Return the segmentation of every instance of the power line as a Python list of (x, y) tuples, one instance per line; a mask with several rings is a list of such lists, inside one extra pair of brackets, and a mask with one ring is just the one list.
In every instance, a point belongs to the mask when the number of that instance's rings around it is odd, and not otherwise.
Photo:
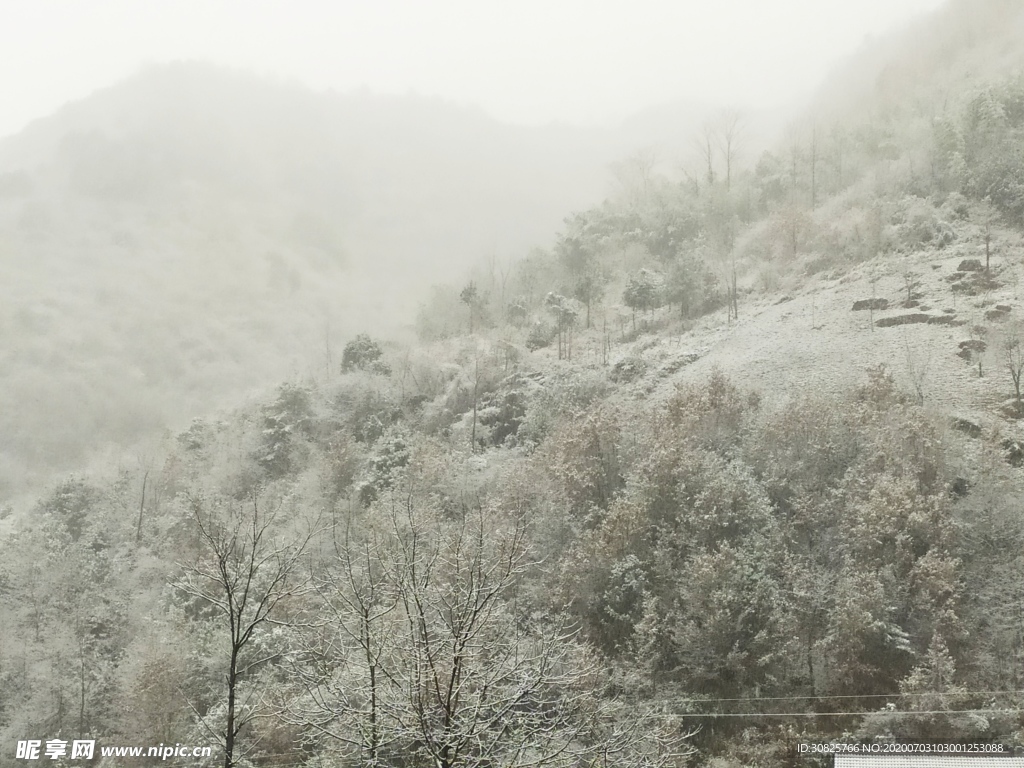
[(1000, 691), (961, 691), (939, 692), (905, 693), (826, 695), (816, 695), (773, 697), (710, 698), (679, 698), (667, 700), (679, 703), (709, 704), (731, 702), (754, 703), (758, 702), (779, 701), (833, 700), (840, 699), (893, 698), (903, 698), (933, 696), (941, 695), (948, 696), (1007, 695), (1024, 695), (1024, 690)]
[(665, 713), (661, 716), (675, 718), (726, 718), (793, 717), (862, 717), (874, 714), (897, 715), (928, 715), (951, 714), (1019, 714), (1024, 713), (1024, 709), (975, 709), (953, 710), (924, 710), (920, 711), (906, 710), (886, 710), (839, 712), (823, 712), (751, 713)]

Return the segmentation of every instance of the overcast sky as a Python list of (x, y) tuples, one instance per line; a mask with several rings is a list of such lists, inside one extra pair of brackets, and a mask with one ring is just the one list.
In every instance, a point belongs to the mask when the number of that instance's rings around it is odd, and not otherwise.
[(516, 0), (500, 3), (483, 0), (151, 0), (0, 0), (0, 136), (11, 134), (62, 105), (133, 74), (146, 63), (185, 59), (202, 59), (295, 80), (316, 88), (350, 89), (365, 86), (377, 92), (434, 94), (462, 103), (476, 103), (499, 119), (523, 123), (608, 121), (645, 106), (676, 99), (749, 107), (793, 103), (816, 85), (839, 58), (856, 50), (868, 35), (878, 35), (942, 4), (944, 0)]

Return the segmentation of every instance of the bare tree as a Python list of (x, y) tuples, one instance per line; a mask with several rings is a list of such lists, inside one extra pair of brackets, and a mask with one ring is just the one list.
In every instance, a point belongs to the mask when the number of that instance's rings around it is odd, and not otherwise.
[(172, 586), (210, 607), (221, 622), (227, 642), (228, 660), (226, 675), (226, 718), (222, 731), (201, 718), (203, 724), (221, 743), (225, 749), (224, 767), (231, 768), (235, 765), (238, 737), (257, 714), (252, 701), (254, 690), (242, 701), (238, 700), (240, 684), (267, 659), (252, 658), (248, 652), (257, 634), (265, 625), (277, 623), (277, 615), (282, 604), (309, 591), (309, 579), (297, 578), (301, 558), (315, 532), (315, 526), (300, 534), (287, 534), (279, 518), (280, 504), (268, 512), (261, 508), (259, 493), (254, 491), (246, 503), (240, 505), (223, 500), (211, 502), (199, 495), (189, 497), (189, 509), (197, 538), (198, 552), (193, 560), (182, 565), (184, 573)]
[(738, 321), (738, 293), (737, 270), (736, 256), (735, 249), (732, 249), (730, 259), (731, 263), (730, 280), (730, 293), (732, 309), (732, 318)]
[(507, 284), (515, 263), (511, 257), (509, 257), (499, 263), (498, 267), (500, 282), (499, 305), (503, 314), (505, 310), (506, 290)]
[(871, 261), (871, 270), (869, 274), (869, 282), (871, 286), (871, 298), (869, 304), (869, 328), (873, 334), (875, 325), (874, 322), (874, 312), (876, 303), (877, 291), (877, 285), (879, 278), (875, 261)]
[(669, 765), (689, 752), (682, 733), (673, 740), (647, 720), (605, 708), (595, 694), (596, 672), (584, 649), (562, 621), (541, 618), (529, 612), (518, 590), (523, 574), (539, 565), (530, 555), (525, 522), (477, 510), (454, 522), (394, 499), (390, 510), (377, 509), (376, 529), (344, 539), (333, 578), (321, 586), (334, 634), (310, 656), (314, 663), (300, 673), (305, 689), (292, 705), (289, 717), (332, 741), (348, 757), (369, 766), (417, 761), (441, 768), (482, 765), (525, 766), (612, 765)]
[(732, 171), (736, 162), (744, 125), (741, 113), (733, 109), (726, 109), (720, 113), (717, 123), (717, 142), (725, 163), (726, 183), (726, 190), (731, 189), (731, 183)]
[(817, 207), (817, 168), (819, 160), (819, 150), (817, 125), (812, 125), (808, 153), (810, 176), (810, 206), (812, 211)]
[(990, 269), (990, 259), (992, 248), (992, 244), (993, 230), (998, 221), (998, 211), (992, 203), (990, 197), (986, 197), (981, 206), (981, 214), (980, 218), (983, 226), (983, 233), (985, 249), (985, 272), (988, 276)]
[(147, 484), (152, 470), (153, 461), (151, 457), (143, 454), (139, 456), (139, 462), (140, 468), (143, 472), (141, 486), (138, 517), (136, 524), (135, 541), (137, 545), (141, 540), (143, 521), (146, 503)]
[(799, 174), (799, 168), (803, 158), (802, 138), (799, 129), (794, 125), (790, 125), (786, 130), (785, 142), (788, 150), (790, 166), (790, 184), (789, 195), (791, 204), (797, 203), (797, 190)]
[(830, 158), (833, 174), (835, 178), (835, 190), (842, 189), (844, 181), (844, 153), (846, 141), (845, 133), (841, 124), (837, 122), (832, 125), (830, 132)]
[(927, 377), (932, 360), (931, 347), (917, 348), (911, 345), (904, 325), (903, 332), (903, 338), (905, 358), (909, 377), (913, 388), (918, 405), (923, 405), (925, 400)]
[(914, 298), (914, 289), (920, 286), (919, 276), (912, 268), (911, 262), (908, 260), (903, 263), (900, 273), (903, 279), (906, 295), (905, 306), (910, 308), (913, 304)]
[(480, 379), (479, 372), (479, 350), (476, 350), (474, 358), (472, 422), (471, 434), (470, 438), (471, 446), (471, 453), (476, 453), (476, 436), (478, 417), (478, 404)]
[(336, 565), (331, 576), (316, 586), (326, 612), (326, 619), (307, 647), (304, 663), (295, 666), (296, 678), (301, 681), (303, 695), (292, 701), (283, 713), (285, 718), (341, 745), (343, 749), (371, 768), (380, 765), (383, 757), (395, 744), (399, 731), (387, 699), (403, 684), (392, 676), (396, 629), (400, 626), (394, 619), (399, 597), (389, 578), (390, 564), (387, 549), (373, 530), (359, 541), (353, 534), (350, 526), (346, 526), (342, 539), (334, 541)]
[(715, 180), (714, 165), (714, 150), (716, 142), (716, 131), (715, 126), (709, 122), (703, 125), (700, 132), (695, 138), (695, 144), (702, 162), (706, 169), (705, 176), (705, 180), (709, 186), (713, 185)]
[(647, 203), (653, 190), (655, 179), (654, 170), (658, 162), (658, 151), (653, 147), (648, 147), (637, 151), (624, 160), (612, 165), (611, 170), (622, 188), (627, 200), (628, 205), (633, 208)]
[(1024, 344), (1021, 339), (1019, 328), (1014, 328), (1005, 335), (1003, 344), (1004, 362), (1014, 386), (1016, 416), (1020, 416), (1024, 411), (1022, 407), (1021, 384), (1021, 378), (1024, 371)]
[(719, 271), (725, 286), (727, 310), (727, 321), (738, 320), (738, 279), (737, 262), (735, 250), (730, 250), (728, 257), (719, 264)]

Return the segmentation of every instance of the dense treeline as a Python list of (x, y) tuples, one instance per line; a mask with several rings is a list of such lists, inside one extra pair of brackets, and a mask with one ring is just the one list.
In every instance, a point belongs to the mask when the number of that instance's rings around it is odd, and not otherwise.
[[(1024, 532), (1010, 501), (1019, 481), (982, 461), (972, 473), (943, 429), (877, 368), (840, 403), (802, 397), (770, 410), (719, 374), (655, 406), (622, 399), (596, 371), (566, 364), (523, 395), (502, 443), (468, 451), (469, 403), (452, 395), (469, 366), (434, 373), (433, 392), (401, 387), (396, 375), (353, 371), (328, 388), (284, 387), (273, 402), (220, 423), (198, 422), (174, 440), (160, 464), (123, 472), (114, 482), (65, 481), (37, 506), (31, 523), (4, 544), (2, 693), (4, 734), (92, 735), (108, 741), (230, 742), (235, 761), (335, 756), (343, 764), (527, 764), (605, 758), (624, 765), (675, 765), (688, 749), (766, 764), (804, 738), (839, 735), (1010, 741), (1017, 739), (1016, 697), (969, 692), (1019, 689), (1024, 648), (1018, 570)], [(699, 716), (738, 709), (720, 699), (797, 697), (783, 707), (747, 701), (739, 709), (763, 711), (864, 711), (864, 717), (725, 722)], [(911, 714), (925, 700), (931, 709), (980, 709), (973, 717)], [(500, 380), (492, 391), (529, 379), (521, 369)], [(417, 381), (427, 382), (431, 364), (421, 360)]]

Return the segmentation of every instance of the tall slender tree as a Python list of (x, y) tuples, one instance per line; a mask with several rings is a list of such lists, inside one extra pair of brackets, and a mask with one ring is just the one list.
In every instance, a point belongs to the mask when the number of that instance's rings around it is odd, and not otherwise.
[(254, 490), (247, 501), (241, 504), (224, 499), (208, 499), (197, 493), (188, 498), (188, 509), (198, 545), (195, 557), (182, 565), (182, 575), (173, 584), (181, 592), (210, 607), (220, 624), (227, 654), (225, 674), (225, 720), (221, 728), (204, 721), (204, 726), (219, 739), (224, 749), (224, 768), (233, 768), (238, 760), (240, 736), (256, 715), (251, 694), (239, 701), (241, 686), (265, 659), (256, 658), (250, 653), (259, 632), (275, 622), (285, 603), (309, 591), (311, 582), (300, 574), (301, 559), (316, 530), (315, 523), (304, 532), (290, 531), (280, 516), (281, 503), (267, 511), (258, 491)]

